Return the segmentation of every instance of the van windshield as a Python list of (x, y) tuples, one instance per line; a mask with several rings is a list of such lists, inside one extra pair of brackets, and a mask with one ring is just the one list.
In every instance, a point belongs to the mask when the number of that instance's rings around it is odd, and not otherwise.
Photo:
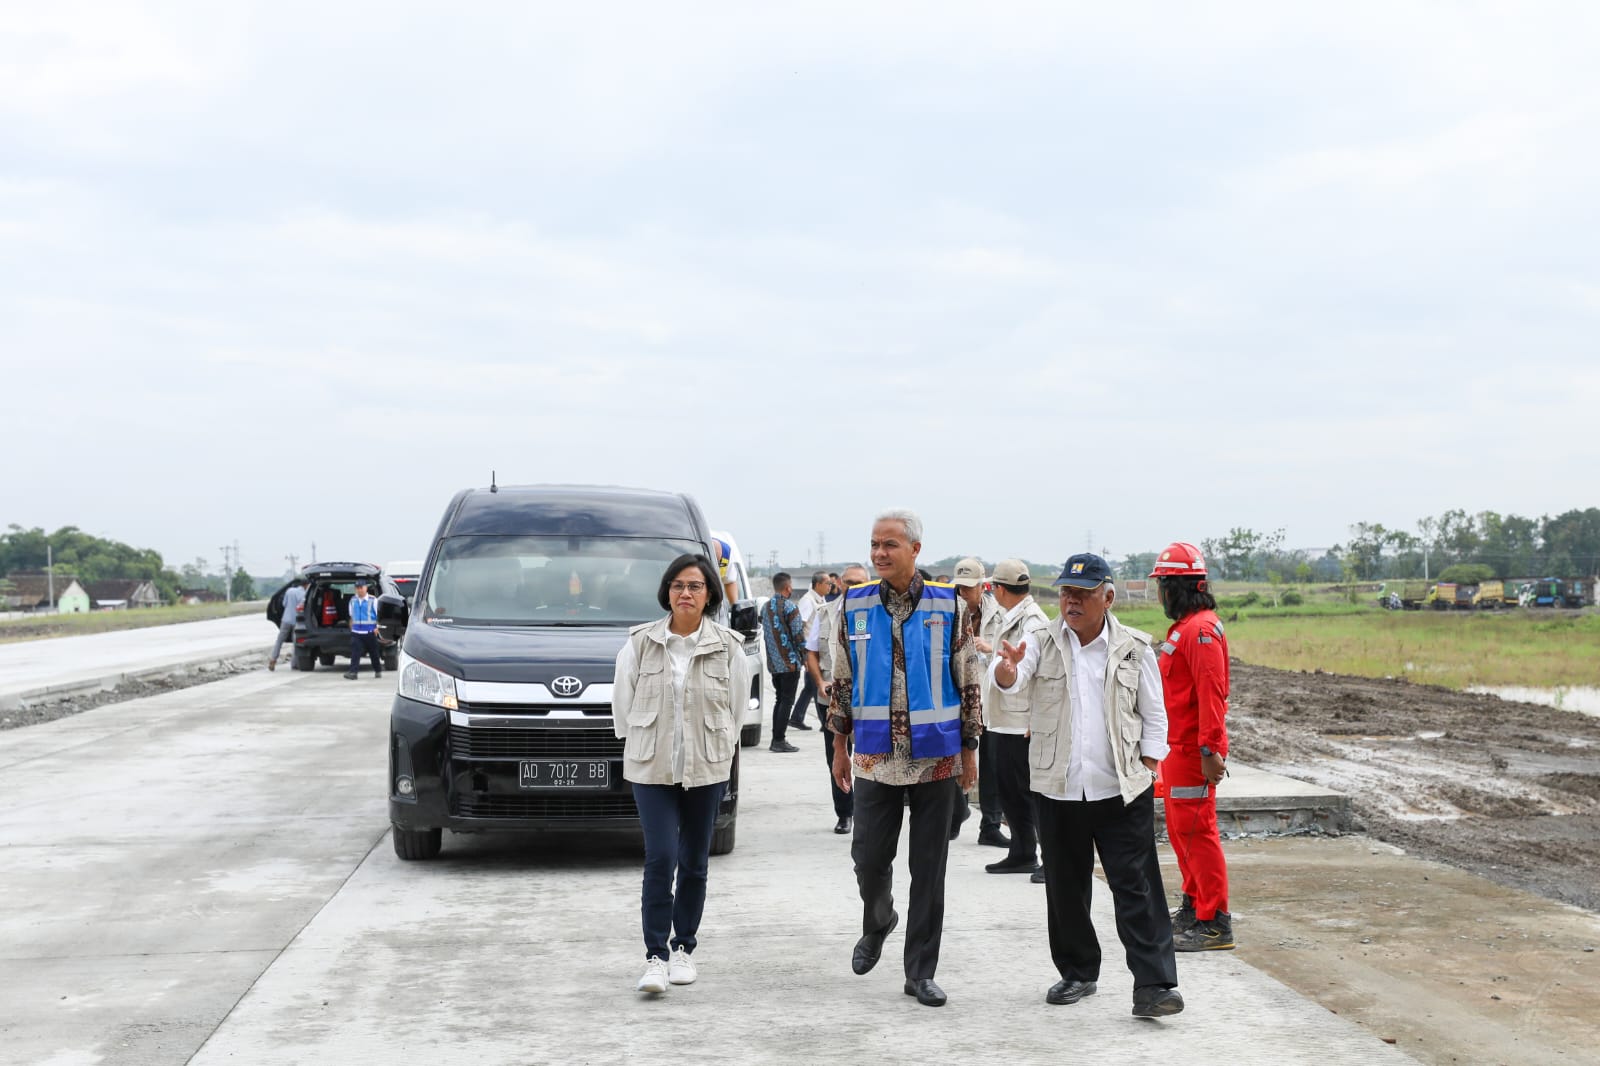
[(552, 536), (465, 536), (445, 539), (428, 578), (423, 618), (464, 624), (513, 625), (632, 625), (664, 615), (656, 596), (667, 564), (683, 553), (704, 553), (702, 545), (678, 539)]

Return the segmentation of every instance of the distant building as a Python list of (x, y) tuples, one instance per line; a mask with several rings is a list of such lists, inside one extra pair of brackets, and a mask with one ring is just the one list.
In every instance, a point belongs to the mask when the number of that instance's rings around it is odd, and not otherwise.
[(53, 607), (60, 613), (87, 613), (91, 608), (91, 598), (83, 585), (70, 575), (57, 574), (54, 578), (54, 605), (51, 601), (49, 575), (41, 572), (16, 572), (6, 576), (9, 587), (0, 597), (7, 610), (47, 612)]
[(177, 602), (182, 605), (196, 605), (210, 603), (225, 602), (227, 598), (224, 593), (205, 588), (193, 588), (189, 589), (180, 589)]
[(159, 606), (161, 602), (160, 594), (152, 582), (140, 579), (107, 579), (88, 583), (87, 590), (96, 610), (126, 609)]

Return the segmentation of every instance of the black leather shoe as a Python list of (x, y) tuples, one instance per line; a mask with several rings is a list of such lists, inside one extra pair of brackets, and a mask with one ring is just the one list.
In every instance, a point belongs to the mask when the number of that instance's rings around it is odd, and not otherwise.
[(1046, 993), (1046, 1003), (1057, 1005), (1069, 1005), (1077, 1002), (1081, 999), (1094, 994), (1097, 990), (1097, 983), (1092, 981), (1086, 982), (1078, 980), (1062, 980), (1053, 985)]
[(837, 834), (847, 834), (851, 832), (852, 826), (852, 818), (847, 816), (838, 819), (833, 831)]
[(1030, 878), (1031, 883), (1036, 884), (1046, 884), (1046, 875), (1041, 864), (1032, 874)]
[(355, 671), (351, 671), (343, 674), (344, 678), (353, 680), (357, 679), (358, 675)]
[(1153, 1018), (1174, 1015), (1183, 1011), (1184, 1007), (1183, 998), (1176, 988), (1167, 988), (1162, 986), (1135, 987), (1132, 1012), (1133, 1016)]
[(1006, 834), (996, 827), (985, 827), (980, 829), (977, 840), (978, 845), (1010, 848), (1010, 839)]
[(1042, 869), (1034, 859), (1013, 858), (1009, 857), (998, 862), (986, 865), (986, 872), (993, 874), (1007, 874), (1022, 873), (1031, 874)]
[(898, 926), (899, 916), (897, 912), (892, 911), (889, 925), (881, 931), (864, 935), (858, 941), (853, 952), (852, 965), (853, 972), (859, 975), (867, 974), (877, 963), (881, 955), (885, 939)]
[(916, 997), (917, 1001), (923, 1005), (937, 1007), (945, 1005), (947, 999), (946, 995), (932, 978), (924, 979), (906, 980), (904, 987), (905, 993)]
[(814, 728), (802, 722), (795, 722), (791, 721), (789, 724), (789, 728), (804, 731), (810, 731)]
[(769, 747), (769, 751), (777, 753), (792, 753), (800, 750), (794, 745), (789, 743), (785, 740), (774, 740)]

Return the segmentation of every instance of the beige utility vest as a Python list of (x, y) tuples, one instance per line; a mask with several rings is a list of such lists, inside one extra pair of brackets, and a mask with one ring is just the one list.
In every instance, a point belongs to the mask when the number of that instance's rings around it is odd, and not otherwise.
[[(1030, 686), (1008, 695), (989, 682), (986, 672), (983, 702), (985, 727), (1023, 732), (1030, 728)], [(998, 655), (1002, 640), (1016, 646), (1023, 642), (1049, 641), (1043, 632), (1054, 624), (1037, 603), (1030, 601), (1026, 608), (1007, 624), (1003, 609), (994, 617), (984, 637)], [(1040, 643), (1041, 661), (1048, 644)]]
[[(1068, 640), (1058, 621), (1052, 623), (1036, 635), (1041, 638), (1039, 665), (1027, 689), (1030, 701), (1030, 790), (1047, 795), (1064, 795), (1073, 742), (1071, 696), (1074, 686), (1074, 662)], [(1152, 653), (1150, 634), (1124, 626), (1110, 613), (1107, 617), (1109, 651), (1104, 689), (1105, 724), (1123, 803), (1129, 803), (1150, 787), (1155, 776), (1139, 761), (1143, 723), (1137, 707), (1141, 658)]]
[[(731, 690), (730, 656), (744, 654), (740, 637), (732, 631), (708, 620), (702, 627), (683, 685), (683, 786), (690, 789), (729, 780), (738, 730), (735, 708), (738, 702)], [(641, 784), (674, 784), (673, 737), (675, 724), (672, 670), (666, 643), (670, 617), (630, 629), (638, 666), (633, 702), (628, 712), (624, 762), (624, 779)]]

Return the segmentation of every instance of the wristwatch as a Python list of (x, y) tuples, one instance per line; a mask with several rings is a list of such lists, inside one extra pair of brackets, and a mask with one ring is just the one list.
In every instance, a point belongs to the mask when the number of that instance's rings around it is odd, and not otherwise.
[(965, 737), (962, 741), (962, 747), (968, 750), (974, 750), (978, 748), (979, 744), (979, 737)]
[(1204, 757), (1209, 757), (1215, 754), (1215, 752), (1207, 746), (1202, 745), (1199, 750), (1201, 755)]

